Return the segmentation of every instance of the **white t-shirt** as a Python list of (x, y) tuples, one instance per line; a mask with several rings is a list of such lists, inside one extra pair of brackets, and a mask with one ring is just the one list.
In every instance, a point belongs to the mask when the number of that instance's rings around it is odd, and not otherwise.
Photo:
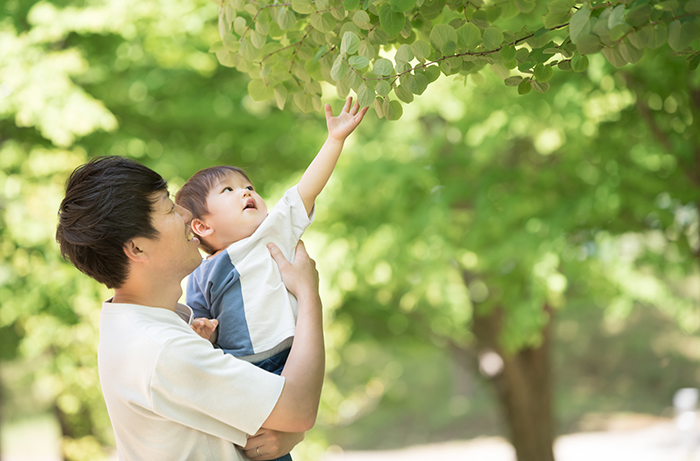
[(249, 459), (234, 444), (244, 446), (249, 435), (257, 432), (276, 404), (283, 388), (284, 378), (269, 373), (213, 347), (210, 342), (198, 336), (190, 327), (193, 312), (186, 306), (179, 303), (176, 313), (167, 309), (117, 303), (104, 302), (100, 320), (100, 339), (98, 353), (98, 366), (101, 385), (114, 431), (120, 460), (168, 461), (187, 460), (245, 460)]
[(188, 278), (186, 302), (193, 310), (195, 317), (215, 318), (219, 320), (217, 345), (226, 352), (250, 362), (256, 362), (270, 357), (291, 345), (295, 330), (297, 314), (297, 301), (286, 289), (277, 265), (267, 249), (267, 244), (271, 242), (276, 244), (287, 260), (292, 261), (295, 253), (296, 246), (303, 233), (313, 220), (314, 212), (308, 215), (296, 185), (287, 191), (252, 235), (231, 244), (226, 250), (204, 261)]

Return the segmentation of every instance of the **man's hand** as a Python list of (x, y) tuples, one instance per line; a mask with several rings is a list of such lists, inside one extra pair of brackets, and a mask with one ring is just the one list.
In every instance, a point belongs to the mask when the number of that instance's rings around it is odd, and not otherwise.
[(368, 109), (368, 107), (359, 110), (359, 103), (352, 104), (352, 97), (349, 96), (343, 108), (337, 117), (333, 117), (332, 109), (329, 104), (325, 104), (325, 113), (328, 127), (329, 137), (342, 142), (352, 133), (362, 120)]
[(318, 298), (318, 273), (315, 266), (315, 261), (310, 258), (302, 241), (299, 241), (296, 248), (293, 263), (289, 263), (278, 247), (274, 243), (267, 244), (271, 255), (279, 267), (282, 279), (288, 291), (290, 292), (298, 299), (305, 296), (309, 296), (313, 298)]
[(304, 432), (291, 433), (287, 432), (281, 432), (268, 429), (262, 428), (253, 436), (249, 437), (247, 443), (243, 449), (247, 457), (256, 460), (271, 460), (282, 457), (287, 454), (299, 443), (304, 439)]
[(191, 327), (197, 334), (203, 338), (208, 340), (213, 343), (215, 343), (217, 338), (217, 334), (216, 329), (218, 325), (218, 320), (214, 319), (201, 318), (197, 318), (192, 323)]

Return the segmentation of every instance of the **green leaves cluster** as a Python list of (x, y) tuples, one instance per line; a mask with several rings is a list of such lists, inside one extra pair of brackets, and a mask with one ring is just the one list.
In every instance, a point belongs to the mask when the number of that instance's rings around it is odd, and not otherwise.
[(459, 0), (449, 3), (443, 0), (294, 0), (290, 2), (265, 0), (214, 0), (220, 5), (219, 30), (222, 39), (211, 48), (223, 65), (235, 68), (250, 75), (249, 93), (255, 101), (274, 99), (281, 110), (290, 99), (303, 112), (321, 111), (322, 81), (335, 86), (338, 95), (343, 98), (353, 91), (363, 106), (374, 105), (379, 116), (396, 119), (402, 115), (401, 102), (409, 103), (441, 75), (473, 76), (489, 65), (506, 85), (517, 87), (520, 95), (532, 91), (547, 92), (555, 67), (562, 71), (583, 72), (589, 64), (586, 55), (600, 52), (616, 67), (639, 62), (646, 48), (656, 49), (667, 43), (675, 53), (687, 55), (692, 70), (700, 61), (696, 39), (700, 37), (700, 0), (641, 0), (616, 3), (597, 1), (556, 0), (552, 2), (532, 0)]

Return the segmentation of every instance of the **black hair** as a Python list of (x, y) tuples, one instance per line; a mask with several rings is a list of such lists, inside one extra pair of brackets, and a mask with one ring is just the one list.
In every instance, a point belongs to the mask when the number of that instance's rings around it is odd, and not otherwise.
[(151, 217), (159, 192), (167, 191), (167, 182), (157, 173), (136, 161), (116, 156), (95, 157), (75, 169), (67, 181), (66, 194), (59, 208), (56, 236), (63, 257), (71, 261), (76, 268), (109, 288), (120, 288), (127, 279), (129, 264), (123, 248), (129, 240), (137, 237), (156, 238), (159, 234), (153, 226)]

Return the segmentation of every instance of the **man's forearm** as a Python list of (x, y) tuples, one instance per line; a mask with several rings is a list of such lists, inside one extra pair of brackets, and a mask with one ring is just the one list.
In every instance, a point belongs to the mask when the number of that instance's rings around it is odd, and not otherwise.
[(299, 313), (294, 342), (282, 374), (286, 379), (284, 387), (277, 404), (263, 426), (272, 429), (283, 431), (296, 432), (307, 431), (314, 425), (318, 409), (325, 370), (325, 355), (323, 334), (321, 301), (317, 293), (311, 292), (307, 295), (298, 297), (299, 307)]
[(298, 190), (306, 209), (307, 213), (310, 213), (316, 199), (327, 183), (336, 165), (345, 142), (329, 136), (319, 152), (306, 170), (301, 179), (298, 186)]

